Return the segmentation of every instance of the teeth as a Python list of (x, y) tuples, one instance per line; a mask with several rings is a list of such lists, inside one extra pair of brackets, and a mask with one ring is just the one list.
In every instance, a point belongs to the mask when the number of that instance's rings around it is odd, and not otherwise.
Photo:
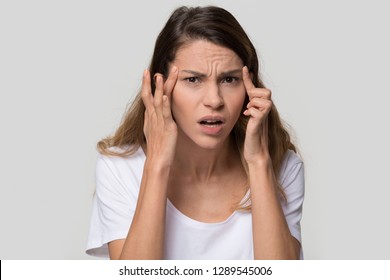
[(222, 124), (222, 121), (218, 120), (205, 120), (200, 122), (202, 125), (215, 126)]

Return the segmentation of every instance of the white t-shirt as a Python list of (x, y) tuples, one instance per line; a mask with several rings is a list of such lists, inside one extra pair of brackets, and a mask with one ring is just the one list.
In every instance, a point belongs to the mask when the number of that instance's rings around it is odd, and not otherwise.
[[(95, 256), (108, 258), (108, 242), (119, 239), (123, 239), (127, 236), (135, 210), (146, 156), (140, 147), (135, 154), (125, 157), (105, 156), (99, 155), (96, 168), (96, 192), (94, 196), (92, 213), (86, 253)], [(164, 259), (232, 259), (254, 259), (251, 212), (246, 211), (236, 211), (225, 221), (217, 223), (206, 223), (194, 220), (177, 210), (171, 202), (167, 199), (166, 214), (166, 226)], [(299, 157), (292, 151), (288, 151), (282, 163), (279, 180), (285, 191), (287, 198), (287, 203), (281, 202), (284, 213), (291, 233), (301, 243), (301, 233), (300, 222), (302, 214), (302, 207), (304, 196), (304, 179), (303, 164)]]

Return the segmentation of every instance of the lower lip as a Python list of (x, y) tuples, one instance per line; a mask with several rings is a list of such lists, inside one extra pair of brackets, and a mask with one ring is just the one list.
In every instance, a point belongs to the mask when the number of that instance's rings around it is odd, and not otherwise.
[(202, 132), (208, 135), (219, 135), (221, 132), (223, 128), (224, 124), (223, 124), (212, 126), (203, 125), (199, 123), (199, 125), (201, 129)]

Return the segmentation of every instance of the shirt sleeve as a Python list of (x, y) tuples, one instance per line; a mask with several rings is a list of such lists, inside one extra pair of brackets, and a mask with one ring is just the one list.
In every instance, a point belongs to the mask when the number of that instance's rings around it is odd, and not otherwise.
[[(287, 201), (282, 201), (282, 206), (283, 210), (291, 235), (297, 239), (301, 243), (301, 223), (303, 205), (305, 188), (304, 171), (304, 167), (303, 163), (299, 157), (292, 151), (288, 151), (285, 158), (281, 168), (281, 184), (285, 192)], [(301, 259), (302, 257), (302, 251), (301, 253)]]
[(131, 192), (138, 187), (131, 184), (129, 189), (129, 179), (123, 177), (122, 173), (131, 173), (131, 170), (121, 170), (126, 168), (122, 162), (124, 158), (116, 157), (110, 157), (99, 155), (96, 167), (96, 190), (93, 199), (92, 211), (86, 253), (93, 256), (108, 258), (109, 257), (107, 244), (111, 241), (126, 238), (135, 210), (137, 199), (137, 195)]

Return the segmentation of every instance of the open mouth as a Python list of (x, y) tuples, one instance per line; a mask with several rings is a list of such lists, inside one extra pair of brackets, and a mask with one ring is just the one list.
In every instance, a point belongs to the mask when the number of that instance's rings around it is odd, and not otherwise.
[(220, 120), (203, 120), (199, 122), (201, 125), (209, 127), (216, 127), (221, 125), (224, 123)]

